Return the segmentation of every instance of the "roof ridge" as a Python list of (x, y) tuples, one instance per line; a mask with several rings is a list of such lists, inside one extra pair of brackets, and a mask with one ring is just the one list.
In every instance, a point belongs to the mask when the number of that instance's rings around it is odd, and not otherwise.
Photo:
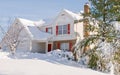
[(74, 20), (78, 20), (82, 17), (76, 13), (73, 12), (66, 9), (64, 9), (62, 10), (72, 16)]

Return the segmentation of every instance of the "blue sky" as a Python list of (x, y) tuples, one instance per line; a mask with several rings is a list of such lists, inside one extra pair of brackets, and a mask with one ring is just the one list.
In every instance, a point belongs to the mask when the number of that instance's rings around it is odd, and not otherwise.
[[(44, 20), (49, 20), (55, 18), (62, 9), (67, 9), (73, 12), (78, 12), (82, 11), (85, 3), (89, 1), (87, 0), (0, 0), (0, 24), (6, 31), (11, 24), (12, 23), (13, 23), (14, 18), (17, 17), (33, 20), (37, 20), (35, 21), (43, 19)], [(4, 35), (4, 34), (1, 33), (1, 30), (0, 32), (0, 37)]]
[(86, 2), (89, 2), (86, 0), (0, 0), (0, 16), (1, 18), (6, 17), (20, 17), (29, 19), (34, 20), (44, 19), (51, 18), (55, 17), (62, 9), (66, 9), (70, 10), (74, 12), (78, 12), (84, 9), (83, 8), (83, 7)]

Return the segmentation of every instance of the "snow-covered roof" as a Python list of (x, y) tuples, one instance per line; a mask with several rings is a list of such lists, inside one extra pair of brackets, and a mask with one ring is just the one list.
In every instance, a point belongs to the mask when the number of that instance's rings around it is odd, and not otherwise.
[(41, 26), (46, 23), (44, 22), (46, 21), (40, 20), (39, 21), (35, 21), (34, 23), (35, 25), (40, 27)]
[(77, 14), (78, 13), (73, 13), (73, 12), (66, 9), (63, 9), (63, 11), (67, 12), (70, 16), (71, 14), (71, 16), (74, 20), (78, 20), (82, 18), (82, 16)]
[(34, 22), (33, 21), (21, 18), (17, 18), (20, 22), (21, 23), (25, 26), (34, 26)]
[(51, 25), (55, 18), (48, 18), (43, 20), (46, 22), (43, 24), (44, 26)]
[(33, 26), (37, 25), (35, 26), (43, 25), (45, 22), (43, 20), (37, 21), (33, 21), (21, 18), (17, 18), (23, 25), (28, 26)]
[(41, 31), (35, 26), (28, 26), (29, 31), (31, 34), (33, 40), (45, 41), (46, 40), (51, 36), (51, 34)]
[(33, 21), (25, 19), (19, 18), (18, 19), (27, 29), (27, 30), (32, 38), (32, 40), (36, 40), (43, 41), (47, 40), (47, 38), (51, 36), (51, 34), (41, 31), (38, 29), (36, 24), (37, 24), (41, 25), (39, 24), (43, 25), (44, 21), (43, 20), (39, 21)]

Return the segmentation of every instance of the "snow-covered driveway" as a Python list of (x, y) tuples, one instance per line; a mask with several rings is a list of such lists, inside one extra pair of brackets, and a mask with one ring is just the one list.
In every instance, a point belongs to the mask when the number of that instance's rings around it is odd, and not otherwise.
[[(106, 75), (108, 74), (99, 73), (101, 72), (94, 71), (90, 69), (82, 68), (78, 67), (80, 66), (78, 65), (73, 62), (65, 61), (64, 59), (60, 59), (58, 58), (57, 60), (57, 57), (52, 56), (49, 54), (35, 54), (37, 53), (33, 54), (35, 53), (30, 54), (32, 53), (24, 54), (16, 54), (16, 56), (17, 57), (13, 58), (8, 54), (10, 53), (4, 52), (0, 52), (0, 75)], [(69, 65), (66, 65), (67, 64)]]

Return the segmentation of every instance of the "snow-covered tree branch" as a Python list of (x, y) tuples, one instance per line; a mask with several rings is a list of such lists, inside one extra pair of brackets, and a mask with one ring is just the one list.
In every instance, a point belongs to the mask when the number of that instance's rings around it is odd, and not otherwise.
[(6, 32), (5, 31), (5, 36), (2, 40), (3, 42), (4, 40), (4, 42), (11, 52), (13, 54), (14, 54), (19, 44), (19, 43), (23, 40), (19, 39), (19, 34), (20, 36), (21, 32), (24, 28), (25, 27), (18, 24), (19, 23), (15, 23), (15, 24), (10, 26), (9, 30)]

